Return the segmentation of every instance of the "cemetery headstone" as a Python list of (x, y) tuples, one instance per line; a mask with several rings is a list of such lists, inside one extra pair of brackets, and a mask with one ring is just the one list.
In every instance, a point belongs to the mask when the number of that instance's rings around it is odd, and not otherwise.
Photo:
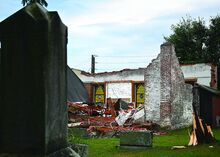
[(130, 148), (134, 149), (147, 148), (152, 147), (153, 139), (153, 135), (151, 131), (125, 131), (120, 133), (120, 146), (118, 147), (123, 148)]
[(39, 156), (37, 157), (74, 156), (72, 151), (67, 144), (67, 119), (66, 90), (67, 44), (67, 28), (62, 22), (57, 12), (50, 12), (37, 3), (33, 3), (25, 7), (1, 22), (0, 27), (1, 56), (0, 75), (0, 156), (19, 156), (26, 157)]

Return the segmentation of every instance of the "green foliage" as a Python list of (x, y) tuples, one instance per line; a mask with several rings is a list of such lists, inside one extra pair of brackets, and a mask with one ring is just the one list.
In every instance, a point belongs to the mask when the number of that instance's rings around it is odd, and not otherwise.
[(186, 19), (182, 18), (182, 19), (178, 24), (174, 25), (171, 26), (171, 30), (174, 32), (169, 37), (165, 37), (165, 40), (174, 44), (175, 45), (176, 53), (179, 58), (180, 63), (190, 64), (191, 63), (212, 63), (217, 64), (220, 56), (220, 24), (220, 20), (219, 15), (215, 17), (210, 19), (211, 23), (209, 27), (205, 26), (205, 22), (202, 18), (194, 19), (190, 18), (192, 17), (186, 17)]
[[(172, 131), (167, 134), (168, 135), (158, 136), (154, 136), (153, 141), (153, 148), (151, 148), (144, 150), (130, 150), (120, 149), (116, 147), (119, 143), (119, 139), (115, 138), (82, 139), (81, 140), (86, 144), (88, 144), (89, 148), (89, 156), (87, 157), (178, 157), (207, 157), (207, 156), (211, 157), (215, 157), (219, 156), (220, 152), (220, 143), (215, 143), (213, 144), (214, 148), (209, 148), (209, 145), (202, 145), (193, 147), (187, 147), (186, 149), (172, 150), (171, 149), (172, 146), (179, 145), (187, 145), (189, 140), (188, 132), (187, 129), (179, 129), (181, 130)], [(220, 129), (214, 129), (214, 133), (215, 137), (219, 140), (220, 138)]]
[(80, 135), (80, 132), (76, 131), (73, 129), (68, 129), (68, 142), (74, 144), (84, 144), (84, 143), (83, 139), (82, 141), (83, 137), (84, 136)]
[(28, 4), (37, 2), (43, 6), (47, 7), (48, 6), (48, 2), (47, 4), (46, 0), (22, 0), (23, 7), (24, 6)]
[(208, 39), (206, 44), (207, 46), (207, 54), (206, 56), (209, 61), (215, 63), (219, 63), (220, 61), (219, 62), (220, 54), (220, 16), (216, 16), (216, 17), (211, 19), (210, 22), (210, 26), (208, 32)]

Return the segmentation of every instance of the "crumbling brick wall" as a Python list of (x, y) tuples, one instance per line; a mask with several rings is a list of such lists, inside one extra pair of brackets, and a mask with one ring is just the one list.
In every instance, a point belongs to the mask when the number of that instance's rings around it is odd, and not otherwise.
[(160, 121), (160, 114), (157, 113), (160, 113), (160, 80), (161, 82), (160, 75), (160, 55), (156, 58), (158, 59), (153, 60), (152, 63), (149, 64), (145, 72), (144, 78), (145, 90), (145, 106), (146, 114), (145, 116), (147, 120), (153, 120), (157, 122)]
[(145, 103), (146, 117), (145, 115), (146, 120), (151, 120), (159, 124), (163, 127), (169, 127), (174, 129), (183, 127), (191, 124), (192, 120), (192, 89), (191, 85), (185, 84), (183, 74), (179, 65), (178, 59), (175, 54), (174, 45), (170, 43), (166, 43), (161, 45), (161, 52), (156, 59), (152, 61), (152, 62), (147, 68), (145, 72)]

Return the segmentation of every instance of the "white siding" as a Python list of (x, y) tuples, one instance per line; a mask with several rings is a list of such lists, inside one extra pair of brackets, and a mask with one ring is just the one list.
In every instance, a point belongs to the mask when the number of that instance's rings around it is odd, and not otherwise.
[(209, 86), (209, 84), (211, 80), (211, 66), (207, 64), (195, 64), (193, 65), (187, 65), (181, 66), (182, 72), (183, 70), (184, 77), (185, 79), (194, 77), (197, 78), (197, 83)]

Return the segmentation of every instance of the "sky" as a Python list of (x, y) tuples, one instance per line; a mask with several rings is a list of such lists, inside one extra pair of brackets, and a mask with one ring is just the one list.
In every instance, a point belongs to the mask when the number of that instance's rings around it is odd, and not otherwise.
[[(203, 17), (207, 24), (208, 24), (210, 17), (214, 17), (220, 13), (220, 0), (47, 0), (48, 6), (48, 11), (57, 11), (63, 22), (68, 28), (68, 41), (67, 50), (68, 64), (70, 67), (90, 72), (91, 68), (91, 55), (95, 55), (96, 64), (96, 72), (114, 71), (119, 70), (126, 69), (145, 68), (160, 52), (160, 46), (164, 41), (164, 36), (168, 36), (172, 34), (171, 25), (176, 24), (183, 18), (190, 16), (193, 18)], [(0, 0), (0, 22), (23, 7), (20, 0)]]

